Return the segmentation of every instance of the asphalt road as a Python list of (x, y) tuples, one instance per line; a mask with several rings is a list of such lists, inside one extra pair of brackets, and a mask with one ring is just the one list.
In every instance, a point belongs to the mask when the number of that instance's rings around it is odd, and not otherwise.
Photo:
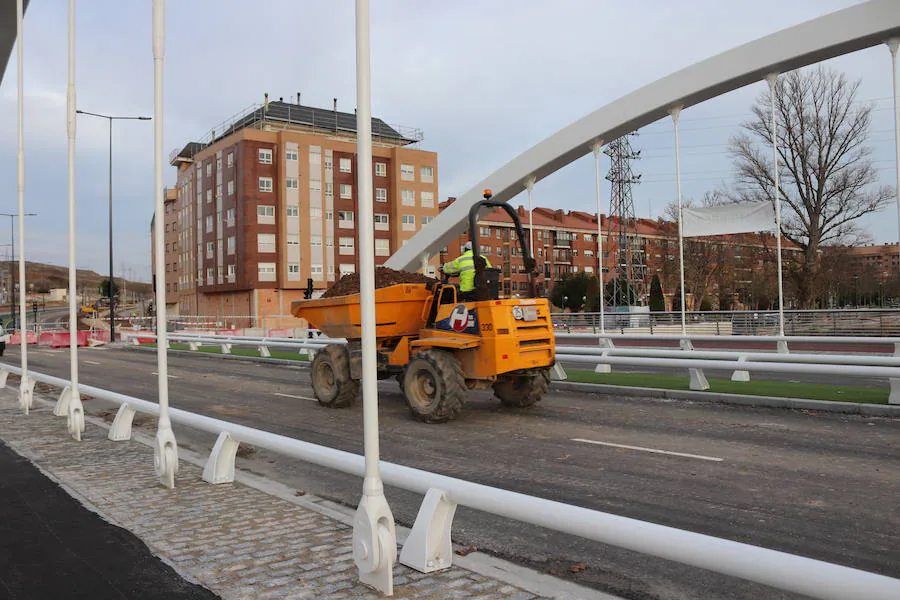
[[(394, 381), (381, 382), (381, 447), (384, 460), (611, 513), (798, 554), (900, 578), (900, 513), (895, 506), (900, 493), (900, 421), (835, 414), (569, 393), (551, 393), (533, 410), (504, 409), (488, 392), (472, 392), (470, 404), (459, 420), (439, 426), (412, 422)], [(454, 540), (631, 599), (723, 599), (798, 598), (761, 586), (460, 508), (454, 523)], [(330, 411), (313, 402), (307, 369), (174, 353), (170, 357), (170, 395), (173, 406), (343, 450), (362, 454), (362, 406)], [(96, 348), (79, 351), (82, 382), (150, 400), (156, 398), (156, 354), (142, 350)], [(312, 493), (355, 506), (362, 488), (359, 479), (251, 448), (239, 460), (239, 466)], [(28, 354), (33, 369), (67, 378), (68, 351), (35, 349)], [(397, 521), (411, 525), (421, 497), (390, 488), (386, 491)], [(176, 428), (180, 445), (208, 453), (214, 437)], [(577, 439), (695, 455), (679, 456), (584, 442)], [(86, 403), (88, 413), (110, 412), (95, 399)], [(574, 564), (588, 567), (574, 575), (568, 571)], [(18, 347), (4, 357), (16, 363)]]

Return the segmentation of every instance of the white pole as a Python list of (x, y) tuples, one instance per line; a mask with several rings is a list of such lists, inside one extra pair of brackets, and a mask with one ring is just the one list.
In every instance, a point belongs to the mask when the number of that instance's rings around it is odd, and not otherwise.
[(17, 175), (19, 255), (19, 326), (21, 345), (21, 373), (19, 393), (19, 406), (27, 415), (32, 405), (32, 396), (33, 384), (28, 376), (27, 345), (27, 331), (25, 297), (25, 253), (24, 230), (25, 207), (24, 200), (25, 173), (24, 154), (24, 30), (23, 26), (24, 12), (24, 0), (17, 0), (17, 119)]
[(156, 311), (159, 415), (155, 451), (155, 466), (161, 483), (168, 488), (174, 488), (174, 477), (178, 470), (178, 457), (177, 446), (169, 416), (167, 358), (166, 304), (165, 291), (166, 285), (164, 247), (164, 237), (163, 140), (163, 67), (165, 44), (165, 0), (152, 0), (152, 38), (154, 69), (154, 182), (153, 190), (154, 212), (154, 246), (156, 286), (155, 295)]
[(670, 110), (674, 125), (675, 155), (676, 184), (678, 226), (679, 260), (680, 282), (680, 290), (681, 334), (686, 336), (685, 276), (684, 259), (684, 245), (682, 224), (683, 218), (683, 203), (681, 185), (680, 152), (680, 142), (679, 127), (680, 113), (683, 107), (679, 106)]
[(359, 194), (359, 246), (361, 313), (362, 381), (365, 469), (363, 493), (354, 521), (353, 538), (354, 560), (359, 572), (360, 581), (388, 595), (393, 593), (393, 565), (396, 559), (396, 539), (394, 519), (384, 495), (379, 463), (378, 389), (377, 385), (375, 279), (372, 163), (369, 16), (369, 0), (356, 0), (357, 134), (357, 187)]
[(69, 262), (68, 269), (69, 283), (68, 288), (69, 304), (70, 354), (70, 384), (61, 396), (57, 413), (65, 414), (68, 418), (68, 430), (75, 440), (80, 440), (85, 427), (83, 411), (78, 384), (78, 326), (76, 303), (77, 286), (76, 255), (76, 207), (75, 174), (76, 134), (75, 42), (76, 38), (75, 16), (76, 0), (69, 0), (68, 47), (67, 121), (68, 203), (69, 213), (68, 246)]
[[(892, 70), (893, 92), (895, 139), (895, 167), (897, 182), (895, 190), (897, 196), (898, 212), (898, 226), (900, 226), (900, 101), (897, 100), (900, 95), (900, 79), (897, 74), (898, 60), (898, 48), (900, 48), (900, 38), (892, 38), (887, 42), (892, 58)], [(900, 233), (898, 233), (898, 252), (900, 252)]]
[(595, 180), (597, 212), (597, 231), (598, 263), (600, 323), (600, 328), (601, 334), (605, 334), (605, 287), (603, 267), (603, 258), (604, 252), (603, 241), (601, 190), (601, 166), (600, 159), (602, 140), (598, 140), (592, 147), (595, 163)]
[(536, 181), (535, 177), (531, 176), (526, 180), (526, 187), (528, 194), (529, 229), (529, 249), (533, 260), (535, 258), (534, 247), (533, 240), (534, 242), (533, 223), (533, 188)]
[(775, 87), (779, 73), (773, 73), (766, 77), (770, 91), (771, 117), (772, 150), (773, 162), (773, 199), (775, 207), (776, 227), (776, 240), (777, 262), (779, 321), (779, 335), (784, 337), (784, 319), (783, 284), (781, 206), (779, 176), (777, 141), (776, 110), (776, 100)]

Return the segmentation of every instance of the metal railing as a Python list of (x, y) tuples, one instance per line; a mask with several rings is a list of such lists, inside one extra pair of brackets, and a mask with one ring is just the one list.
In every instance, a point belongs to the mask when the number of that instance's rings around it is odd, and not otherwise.
[[(900, 309), (836, 309), (832, 310), (785, 310), (785, 334), (793, 336), (843, 336), (847, 335), (864, 336), (900, 336)], [(691, 334), (724, 335), (778, 335), (778, 311), (692, 311), (686, 313), (686, 330)], [(603, 326), (607, 332), (663, 334), (681, 333), (680, 312), (606, 312), (603, 318)], [(601, 328), (601, 313), (552, 313), (551, 317), (556, 327), (571, 331), (599, 332)]]
[[(455, 507), (459, 505), (538, 526), (732, 576), (816, 598), (831, 600), (894, 600), (900, 596), (900, 580), (851, 568), (768, 549), (566, 504), (381, 461), (381, 475), (386, 484), (426, 496), (400, 557), (401, 563), (424, 572), (449, 568), (452, 562), (451, 527)], [(365, 457), (177, 409), (170, 409), (170, 418), (175, 423), (217, 435), (217, 440), (203, 471), (203, 479), (213, 484), (234, 481), (235, 456), (241, 442), (356, 476), (364, 475)], [(159, 406), (152, 402), (86, 385), (79, 385), (80, 390), (98, 399), (118, 404), (119, 408), (108, 435), (110, 441), (130, 440), (133, 418), (137, 412), (158, 416)], [(70, 385), (67, 380), (29, 371), (31, 380), (62, 388)], [(5, 386), (9, 373), (21, 374), (21, 368), (0, 363), (0, 386)], [(66, 415), (61, 406), (65, 392), (53, 414)]]
[[(267, 358), (271, 356), (270, 348), (276, 348), (296, 350), (301, 354), (306, 354), (311, 361), (316, 351), (321, 349), (328, 344), (337, 343), (345, 344), (347, 340), (318, 337), (302, 338), (282, 338), (243, 336), (211, 336), (188, 333), (184, 334), (170, 334), (166, 336), (168, 342), (177, 342), (187, 343), (190, 351), (197, 351), (204, 346), (218, 346), (223, 354), (230, 354), (233, 346), (256, 347), (262, 357)], [(143, 340), (158, 340), (157, 335), (150, 333), (127, 333), (124, 341), (133, 345), (140, 345)]]

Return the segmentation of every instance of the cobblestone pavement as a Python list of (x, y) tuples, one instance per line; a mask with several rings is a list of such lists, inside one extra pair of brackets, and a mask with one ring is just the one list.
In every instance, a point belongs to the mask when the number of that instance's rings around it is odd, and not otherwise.
[[(172, 565), (184, 578), (199, 583), (225, 599), (277, 598), (282, 599), (310, 598), (321, 599), (380, 598), (379, 594), (359, 583), (351, 551), (352, 528), (331, 518), (238, 483), (211, 485), (201, 480), (201, 469), (182, 460), (174, 491), (160, 486), (153, 470), (153, 449), (137, 442), (109, 442), (106, 430), (89, 422), (81, 442), (74, 441), (67, 435), (65, 418), (53, 417), (50, 407), (38, 406), (27, 417), (18, 411), (15, 388), (0, 389), (0, 438), (90, 504), (106, 519), (138, 535), (154, 553)], [(456, 567), (437, 573), (424, 575), (398, 564), (395, 568), (394, 591), (396, 598), (468, 598), (530, 600), (538, 596), (503, 582)]]

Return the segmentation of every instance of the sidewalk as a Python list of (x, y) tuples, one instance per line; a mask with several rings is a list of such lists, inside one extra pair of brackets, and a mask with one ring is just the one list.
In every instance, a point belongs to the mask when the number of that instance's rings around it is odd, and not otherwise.
[[(31, 588), (4, 590), (15, 598), (211, 598), (215, 596), (183, 580), (199, 584), (224, 599), (278, 598), (350, 599), (382, 597), (358, 582), (351, 549), (352, 529), (341, 521), (240, 483), (212, 485), (201, 480), (201, 468), (182, 459), (174, 491), (160, 487), (153, 470), (153, 449), (138, 441), (110, 442), (105, 428), (89, 417), (81, 443), (68, 437), (65, 418), (52, 416), (52, 406), (36, 392), (36, 405), (28, 417), (19, 412), (16, 400), (17, 383), (10, 377), (12, 387), (0, 390), (0, 467), (6, 479), (0, 486), (0, 582), (18, 577), (18, 585), (30, 580)], [(395, 598), (472, 598), (529, 600), (543, 597), (502, 581), (457, 567), (425, 575), (398, 564), (395, 568)], [(101, 518), (84, 508), (38, 471), (3, 447), (4, 443), (33, 463)], [(26, 536), (36, 544), (25, 547), (20, 536), (6, 534), (13, 522), (19, 531), (38, 532), (44, 537)], [(151, 552), (174, 569), (150, 558)]]

